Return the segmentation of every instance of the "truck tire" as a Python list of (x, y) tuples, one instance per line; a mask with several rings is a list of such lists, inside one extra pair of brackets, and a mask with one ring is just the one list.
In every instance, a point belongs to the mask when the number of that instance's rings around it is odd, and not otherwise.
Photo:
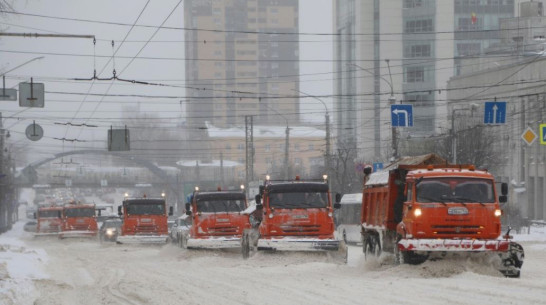
[(363, 250), (365, 255), (365, 259), (367, 260), (372, 258), (373, 257), (379, 257), (381, 253), (381, 247), (379, 239), (376, 235), (368, 234), (367, 234), (363, 242)]
[(242, 254), (243, 259), (247, 260), (250, 256), (250, 242), (249, 237), (247, 232), (243, 233), (241, 244)]

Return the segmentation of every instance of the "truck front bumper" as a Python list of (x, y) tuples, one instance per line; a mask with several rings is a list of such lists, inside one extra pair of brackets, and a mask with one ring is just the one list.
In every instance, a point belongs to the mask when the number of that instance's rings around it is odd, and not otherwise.
[(81, 237), (87, 237), (91, 238), (96, 237), (98, 232), (97, 231), (79, 230), (75, 230), (73, 231), (62, 231), (58, 233), (58, 237), (62, 239), (62, 238)]
[(187, 243), (187, 247), (193, 249), (218, 249), (233, 248), (237, 248), (241, 247), (241, 237), (210, 237), (208, 238), (188, 238)]
[(116, 241), (117, 243), (126, 244), (163, 244), (167, 243), (168, 239), (168, 235), (118, 235)]
[(257, 246), (258, 250), (268, 250), (291, 251), (338, 251), (340, 246), (340, 241), (335, 239), (327, 239), (305, 238), (295, 238), (286, 237), (282, 238), (262, 238), (258, 239)]

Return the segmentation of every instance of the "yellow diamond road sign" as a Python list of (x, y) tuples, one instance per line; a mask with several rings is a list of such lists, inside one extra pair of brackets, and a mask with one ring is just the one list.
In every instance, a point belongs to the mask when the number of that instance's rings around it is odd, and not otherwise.
[(524, 133), (522, 135), (523, 140), (529, 145), (529, 146), (533, 144), (533, 142), (537, 139), (537, 135), (529, 126)]

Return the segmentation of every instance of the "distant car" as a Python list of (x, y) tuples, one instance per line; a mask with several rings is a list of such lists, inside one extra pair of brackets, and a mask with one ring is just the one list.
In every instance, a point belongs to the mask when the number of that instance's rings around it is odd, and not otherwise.
[(336, 227), (336, 232), (339, 238), (343, 239), (347, 243), (357, 243), (361, 242), (361, 221), (362, 193), (355, 193), (353, 194), (345, 194), (340, 201), (341, 207), (334, 212), (334, 219)]
[(99, 237), (101, 242), (104, 241), (115, 242), (117, 238), (117, 235), (120, 233), (122, 222), (120, 219), (106, 219), (102, 224), (102, 225), (99, 230)]
[(191, 217), (190, 217), (186, 215), (182, 215), (175, 220), (171, 230), (169, 234), (172, 242), (177, 244), (180, 240), (180, 238), (184, 232), (188, 232), (191, 225)]
[(36, 232), (37, 225), (37, 221), (33, 220), (31, 220), (26, 223), (23, 228), (25, 232)]

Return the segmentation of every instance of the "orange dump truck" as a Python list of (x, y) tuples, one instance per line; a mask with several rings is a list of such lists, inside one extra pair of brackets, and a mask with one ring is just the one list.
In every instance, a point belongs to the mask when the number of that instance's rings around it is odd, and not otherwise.
[(241, 239), (244, 229), (249, 228), (248, 216), (242, 213), (248, 207), (246, 197), (244, 191), (224, 191), (220, 190), (208, 192), (206, 191), (199, 191), (197, 188), (190, 197), (190, 202), (186, 204), (186, 214), (191, 217), (191, 225), (187, 230), (182, 232), (180, 243), (183, 248), (206, 248), (210, 249), (223, 248), (237, 248), (241, 246)]
[(510, 241), (508, 233), (501, 238), (501, 213), (500, 203), (506, 202), (507, 186), (504, 182), (501, 186), (501, 196), (497, 192), (494, 177), (487, 171), (477, 170), (471, 165), (448, 165), (446, 161), (431, 154), (422, 156), (403, 158), (385, 168), (382, 172), (371, 173), (366, 169), (361, 218), (363, 250), (366, 255), (378, 255), (382, 251), (394, 252), (396, 263), (420, 264), (430, 258), (441, 258), (451, 252), (499, 256), (497, 268), (507, 277), (519, 277), (524, 255), (521, 245)]
[(297, 176), (295, 180), (272, 181), (268, 178), (260, 188), (260, 192), (256, 197), (255, 211), (249, 213), (249, 221), (253, 228), (245, 230), (242, 242), (242, 248), (243, 258), (249, 258), (250, 251), (259, 250), (305, 251), (321, 251), (334, 254), (336, 258), (346, 259), (347, 249), (343, 242), (334, 237), (334, 229), (333, 213), (334, 207), (339, 207), (340, 196), (336, 194), (336, 205), (332, 204), (328, 184), (326, 179), (319, 181), (302, 181)]
[(98, 229), (95, 213), (95, 204), (68, 204), (63, 207), (62, 220), (62, 229), (59, 234), (59, 238), (72, 237), (97, 237)]
[(37, 219), (37, 223), (35, 236), (42, 236), (53, 235), (57, 236), (61, 230), (62, 224), (62, 216), (63, 206), (40, 206), (35, 214), (35, 218)]
[(123, 222), (120, 233), (117, 237), (116, 243), (166, 243), (168, 239), (168, 216), (173, 214), (172, 206), (167, 214), (166, 202), (164, 198), (145, 198), (129, 198), (124, 200), (122, 205), (118, 207), (118, 213), (122, 218)]

